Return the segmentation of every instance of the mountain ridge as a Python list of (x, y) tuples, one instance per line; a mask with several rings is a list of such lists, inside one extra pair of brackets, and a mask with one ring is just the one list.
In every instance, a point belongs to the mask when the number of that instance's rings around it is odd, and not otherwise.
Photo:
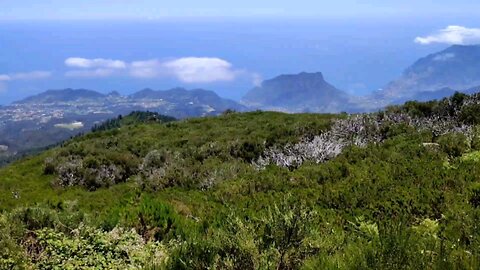
[(74, 101), (82, 98), (87, 99), (103, 98), (107, 96), (107, 95), (101, 93), (93, 90), (83, 89), (77, 89), (68, 88), (64, 89), (50, 89), (35, 95), (13, 102), (13, 104), (43, 103), (66, 102), (70, 101)]
[(349, 102), (349, 95), (345, 92), (336, 88), (325, 80), (323, 74), (319, 72), (312, 73), (302, 72), (297, 74), (284, 74), (265, 81), (258, 87), (252, 89), (242, 98), (241, 103), (253, 108), (257, 108), (271, 110), (269, 109), (291, 112), (303, 112), (307, 111), (318, 112), (338, 112), (344, 109)]
[(415, 61), (411, 66), (407, 67), (399, 78), (387, 84), (383, 90), (374, 93), (377, 97), (381, 97), (386, 99), (407, 98), (414, 97), (416, 93), (425, 92), (432, 92), (447, 88), (458, 90), (465, 90), (480, 85), (480, 45), (453, 45), (441, 51), (430, 54)]

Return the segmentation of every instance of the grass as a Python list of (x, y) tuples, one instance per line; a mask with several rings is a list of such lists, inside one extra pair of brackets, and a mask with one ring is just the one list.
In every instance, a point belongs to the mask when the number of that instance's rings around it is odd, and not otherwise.
[[(87, 217), (83, 222), (95, 228), (100, 236), (116, 227), (132, 228), (145, 239), (161, 243), (170, 257), (168, 268), (228, 268), (232, 264), (240, 268), (329, 269), (475, 269), (480, 261), (480, 232), (478, 228), (480, 168), (477, 150), (466, 145), (458, 150), (459, 156), (449, 156), (450, 147), (425, 147), (423, 143), (447, 143), (449, 137), (435, 138), (431, 135), (410, 130), (393, 134), (381, 144), (373, 144), (363, 148), (349, 147), (337, 158), (321, 164), (306, 162), (296, 170), (270, 166), (263, 170), (258, 170), (250, 164), (268, 147), (298, 142), (302, 137), (310, 137), (329, 129), (332, 118), (345, 115), (289, 114), (266, 112), (250, 112), (165, 123), (131, 124), (82, 136), (35, 156), (15, 162), (0, 170), (0, 211), (8, 217), (20, 208), (37, 205), (69, 217), (81, 212)], [(52, 182), (57, 176), (44, 174), (44, 161), (50, 158), (59, 163), (71, 156), (106, 162), (117, 160), (138, 168), (147, 154), (160, 149), (172, 155), (168, 179), (176, 181), (155, 190), (143, 189), (137, 184), (138, 176), (134, 173), (126, 182), (90, 191), (83, 187), (53, 187)], [(209, 188), (202, 189), (199, 183), (215, 175), (217, 181)], [(68, 243), (75, 242), (75, 235), (65, 232)], [(78, 206), (72, 211), (66, 206), (73, 201)], [(25, 242), (21, 235), (17, 244)], [(450, 166), (443, 166), (447, 159)], [(101, 249), (94, 254), (103, 254)]]

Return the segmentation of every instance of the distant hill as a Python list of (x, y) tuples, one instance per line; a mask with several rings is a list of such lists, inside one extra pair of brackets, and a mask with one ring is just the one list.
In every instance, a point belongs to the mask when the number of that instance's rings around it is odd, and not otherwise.
[(404, 71), (403, 75), (398, 79), (388, 84), (383, 90), (376, 93), (376, 96), (387, 100), (410, 99), (423, 92), (421, 95), (428, 96), (424, 93), (432, 92), (432, 97), (438, 98), (450, 95), (453, 91), (446, 91), (447, 89), (464, 90), (480, 85), (480, 45), (472, 45), (468, 46), (460, 45), (454, 45), (440, 52), (432, 54), (420, 59)]
[(29, 97), (19, 101), (15, 102), (15, 104), (30, 104), (28, 103), (42, 104), (62, 102), (68, 102), (84, 100), (90, 100), (101, 99), (106, 97), (106, 95), (100, 93), (92, 90), (82, 89), (72, 89), (68, 89), (56, 90), (48, 90), (39, 94)]
[(116, 118), (111, 119), (107, 120), (100, 124), (96, 125), (92, 128), (92, 132), (97, 132), (109, 130), (118, 128), (129, 125), (142, 124), (165, 123), (169, 122), (176, 121), (176, 119), (172, 117), (159, 114), (155, 112), (143, 111), (134, 111), (129, 114), (125, 116), (120, 115)]
[(222, 98), (212, 91), (201, 89), (188, 90), (183, 88), (175, 88), (168, 90), (159, 90), (145, 89), (137, 92), (129, 96), (130, 99), (137, 100), (162, 99), (169, 102), (177, 104), (178, 106), (183, 105), (187, 107), (186, 110), (192, 107), (203, 107), (212, 112), (222, 112), (228, 109), (234, 110), (245, 111), (245, 107), (232, 100)]
[(38, 105), (68, 103), (75, 103), (75, 106), (82, 108), (85, 102), (92, 103), (98, 103), (96, 109), (99, 111), (108, 111), (115, 115), (120, 113), (124, 114), (136, 110), (149, 110), (174, 117), (181, 118), (219, 114), (226, 110), (246, 111), (246, 107), (232, 100), (222, 98), (212, 91), (201, 89), (188, 90), (183, 88), (175, 88), (167, 90), (160, 90), (144, 89), (128, 96), (122, 96), (118, 92), (114, 91), (108, 94), (103, 94), (92, 90), (80, 89), (71, 89), (51, 90), (23, 99), (13, 104), (22, 105), (34, 104)]
[(338, 112), (348, 108), (350, 98), (348, 94), (336, 88), (325, 80), (321, 72), (311, 73), (303, 72), (295, 75), (282, 75), (272, 79), (264, 81), (261, 86), (254, 88), (247, 93), (242, 100), (242, 103), (251, 107), (268, 110), (275, 110), (291, 112)]
[(422, 101), (439, 100), (445, 97), (453, 95), (453, 94), (458, 91), (447, 87), (434, 91), (424, 91), (416, 93), (414, 95), (407, 97), (403, 97), (396, 99), (391, 103), (395, 104), (400, 104), (410, 100)]
[[(0, 165), (4, 161), (8, 161), (36, 149), (40, 149), (58, 143), (78, 134), (90, 131), (95, 126), (99, 129), (112, 126), (116, 126), (126, 121), (111, 121), (106, 124), (101, 124), (105, 121), (123, 115), (127, 115), (133, 111), (141, 118), (146, 116), (138, 111), (148, 111), (161, 115), (173, 117), (179, 119), (195, 117), (219, 115), (228, 110), (243, 111), (248, 109), (234, 101), (219, 97), (215, 92), (201, 89), (187, 90), (183, 88), (175, 88), (164, 91), (158, 91), (147, 89), (138, 92), (129, 96), (123, 96), (114, 91), (108, 94), (103, 94), (92, 90), (76, 89), (51, 90), (29, 97), (17, 102), (12, 106), (0, 107), (0, 144), (8, 148), (0, 153)], [(163, 116), (158, 119), (164, 121), (174, 118), (165, 118)]]

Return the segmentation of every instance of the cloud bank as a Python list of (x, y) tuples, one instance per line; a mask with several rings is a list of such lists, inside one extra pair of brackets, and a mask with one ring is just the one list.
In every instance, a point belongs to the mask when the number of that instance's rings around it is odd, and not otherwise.
[(52, 73), (48, 71), (34, 71), (30, 72), (20, 73), (0, 74), (0, 81), (7, 82), (5, 81), (25, 80), (31, 80), (44, 79), (49, 77), (53, 74)]
[(211, 83), (232, 81), (242, 76), (249, 76), (254, 84), (258, 84), (260, 79), (260, 75), (234, 68), (232, 64), (225, 60), (213, 57), (187, 57), (163, 60), (154, 59), (128, 62), (120, 60), (104, 59), (103, 58), (91, 59), (73, 57), (65, 60), (65, 65), (76, 69), (65, 72), (65, 75), (69, 77), (79, 77), (88, 78), (116, 76), (128, 76), (141, 79), (168, 78), (173, 78), (181, 82), (189, 84), (196, 83)]
[(3, 93), (7, 91), (7, 83), (12, 81), (31, 80), (36, 80), (49, 78), (52, 74), (50, 71), (33, 71), (29, 72), (15, 73), (4, 74), (0, 74), (0, 93)]
[(123, 61), (119, 60), (108, 59), (100, 58), (91, 59), (76, 57), (70, 57), (72, 58), (67, 58), (64, 62), (66, 66), (72, 68), (77, 68), (74, 70), (66, 71), (65, 76), (70, 77), (93, 78), (97, 78), (106, 77), (113, 75), (119, 71), (127, 68), (127, 63)]
[(235, 79), (239, 71), (234, 70), (229, 62), (218, 58), (206, 58), (188, 57), (174, 60), (164, 63), (165, 68), (175, 76), (179, 80), (186, 83), (206, 83), (224, 81), (231, 81)]
[(423, 45), (427, 45), (435, 43), (447, 44), (454, 45), (452, 44), (463, 45), (467, 45), (476, 44), (480, 43), (480, 28), (469, 28), (461, 26), (451, 25), (432, 34), (428, 36), (415, 38), (415, 42)]
[(70, 57), (72, 58), (67, 58), (65, 61), (65, 65), (69, 67), (80, 68), (86, 68), (84, 69), (90, 68), (113, 69), (124, 69), (128, 66), (127, 65), (124, 61), (119, 60), (105, 59), (102, 58), (90, 59), (75, 57)]
[(101, 68), (97, 68), (99, 69), (85, 70), (75, 70), (67, 71), (65, 74), (66, 77), (93, 78), (97, 78), (108, 77), (114, 74), (116, 70)]
[(130, 65), (129, 75), (133, 77), (140, 78), (146, 78), (144, 79), (152, 78), (156, 78), (160, 77), (165, 76), (166, 71), (163, 65), (160, 61), (155, 59), (150, 59), (152, 60), (136, 61), (132, 62)]
[(217, 58), (199, 57), (187, 57), (164, 61), (154, 59), (143, 61), (136, 61), (131, 63), (130, 68), (130, 75), (137, 78), (151, 78), (172, 77), (184, 83), (206, 83), (226, 81), (233, 81), (242, 71), (234, 69), (232, 64), (222, 59)]

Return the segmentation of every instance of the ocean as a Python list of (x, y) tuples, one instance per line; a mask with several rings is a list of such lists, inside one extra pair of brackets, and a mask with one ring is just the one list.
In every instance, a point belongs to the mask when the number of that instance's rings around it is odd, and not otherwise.
[(380, 19), (366, 18), (340, 18), (336, 19), (308, 18), (291, 18), (287, 19), (271, 18), (261, 19), (235, 18), (217, 18), (213, 19), (180, 19), (121, 21), (0, 21), (0, 74), (8, 74), (38, 70), (52, 71), (52, 77), (39, 80), (16, 80), (0, 82), (0, 105), (49, 89), (83, 88), (107, 92), (114, 90), (127, 94), (144, 88), (165, 89), (180, 86), (187, 88), (203, 88), (216, 91), (221, 96), (238, 100), (253, 86), (251, 80), (243, 78), (230, 82), (187, 84), (168, 78), (141, 79), (124, 76), (116, 76), (105, 78), (71, 78), (64, 75), (67, 70), (64, 61), (69, 57), (119, 59), (127, 62), (152, 59), (166, 59), (184, 57), (218, 57), (231, 63), (236, 69), (258, 74), (265, 80), (281, 74), (308, 72), (323, 72), (325, 79), (340, 89), (359, 95), (363, 95), (380, 88), (400, 75), (403, 70), (419, 58), (447, 47), (449, 45), (420, 45), (413, 42), (415, 37), (428, 34), (452, 24), (476, 27), (480, 21), (475, 18), (384, 18)]

